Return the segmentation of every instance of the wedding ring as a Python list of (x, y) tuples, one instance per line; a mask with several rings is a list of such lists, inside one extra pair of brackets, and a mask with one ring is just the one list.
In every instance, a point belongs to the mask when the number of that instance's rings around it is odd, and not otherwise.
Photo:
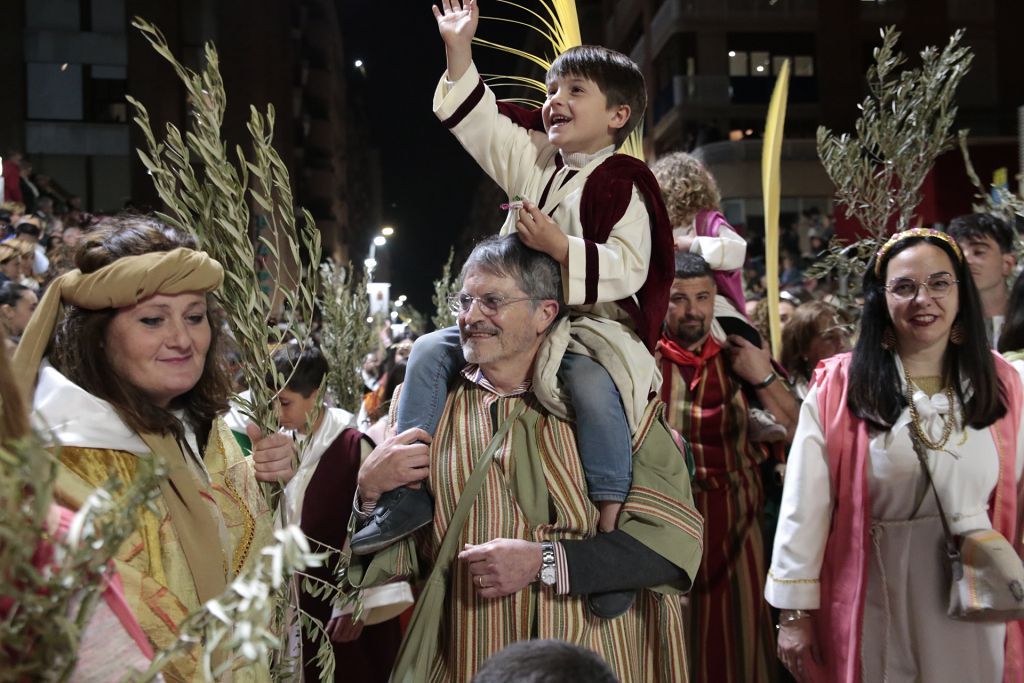
[(483, 585), (482, 576), (477, 575), (476, 579), (478, 586), (482, 589), (487, 588)]

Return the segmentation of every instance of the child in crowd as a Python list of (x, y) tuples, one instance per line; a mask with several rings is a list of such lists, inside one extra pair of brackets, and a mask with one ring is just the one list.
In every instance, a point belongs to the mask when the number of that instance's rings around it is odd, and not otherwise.
[[(355, 494), (357, 476), (362, 457), (373, 448), (368, 439), (356, 429), (349, 428), (354, 416), (346, 411), (325, 406), (320, 400), (319, 390), (329, 369), (327, 361), (318, 348), (289, 345), (274, 353), (274, 362), (278, 373), (287, 379), (286, 386), (278, 394), (275, 405), (280, 427), (291, 431), (303, 443), (299, 465), (284, 491), (288, 522), (299, 525), (318, 551), (317, 543), (329, 548), (342, 548), (346, 535), (346, 526), (337, 517), (337, 501), (351, 500)], [(344, 664), (344, 676), (339, 672), (337, 679), (386, 683), (401, 641), (399, 622), (395, 617), (413, 602), (408, 583), (396, 583), (380, 588), (371, 605), (370, 596), (364, 596), (366, 608), (361, 622), (353, 622), (351, 616), (333, 613), (331, 595), (318, 596), (301, 589), (299, 607), (322, 622), (331, 638), (336, 661)], [(303, 632), (302, 663), (305, 680), (318, 680), (320, 671), (316, 659), (318, 643)], [(340, 557), (333, 554), (326, 565), (307, 570), (318, 579), (332, 584)]]
[[(433, 9), (446, 50), (448, 68), (434, 95), (434, 112), (487, 173), (511, 198), (501, 234), (517, 231), (525, 245), (546, 253), (562, 265), (564, 300), (570, 306), (569, 341), (557, 373), (576, 417), (578, 446), (590, 494), (600, 513), (599, 530), (612, 532), (631, 483), (631, 432), (659, 381), (652, 351), (658, 337), (674, 272), (671, 228), (655, 178), (640, 160), (614, 153), (641, 121), (647, 103), (643, 77), (635, 63), (617, 52), (594, 46), (571, 48), (556, 59), (546, 76), (548, 94), (541, 111), (528, 111), (498, 103), (472, 63), (471, 44), (479, 18), (478, 4), (472, 0)], [(422, 336), (414, 346), (398, 408), (396, 430), (419, 427), (432, 434), (438, 426), (448, 383), (463, 364), (457, 327)], [(384, 494), (368, 526), (352, 539), (353, 553), (371, 553), (431, 521), (433, 507), (426, 492), (405, 488)], [(546, 389), (544, 368), (536, 368), (532, 390), (554, 414), (566, 414), (563, 395)], [(632, 594), (614, 596), (604, 607), (591, 595), (594, 612), (606, 617), (628, 608)], [(480, 302), (465, 296), (457, 298), (452, 310), (465, 313)], [(409, 513), (394, 514), (413, 498)], [(500, 315), (500, 302), (494, 302), (492, 316)]]
[[(662, 191), (673, 230), (675, 251), (699, 254), (713, 269), (717, 290), (714, 306), (715, 319), (711, 332), (717, 341), (723, 342), (728, 335), (737, 334), (760, 346), (763, 338), (747, 317), (742, 275), (746, 254), (746, 241), (733, 230), (719, 210), (720, 194), (714, 179), (703, 164), (691, 155), (679, 151), (658, 158), (651, 168)], [(785, 428), (778, 424), (771, 414), (755, 407), (750, 411), (751, 441), (779, 441), (785, 438)]]

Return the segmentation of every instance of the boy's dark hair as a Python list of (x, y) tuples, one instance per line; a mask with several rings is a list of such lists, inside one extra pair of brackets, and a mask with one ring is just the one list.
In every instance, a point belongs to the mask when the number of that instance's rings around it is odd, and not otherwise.
[(690, 279), (704, 277), (714, 278), (714, 274), (710, 266), (700, 255), (689, 252), (681, 252), (676, 254), (675, 259), (675, 277), (678, 279)]
[(643, 121), (647, 103), (647, 98), (644, 78), (639, 66), (624, 54), (601, 46), (584, 45), (568, 49), (556, 58), (549, 69), (545, 80), (549, 83), (554, 79), (571, 75), (586, 78), (595, 82), (605, 96), (609, 108), (626, 105), (631, 109), (627, 123), (615, 132), (614, 141), (616, 148), (622, 145), (631, 133)]
[(1014, 233), (1011, 227), (1003, 220), (990, 214), (968, 214), (951, 219), (947, 232), (955, 240), (959, 242), (968, 241), (975, 239), (989, 237), (999, 246), (1001, 252), (1005, 254), (1013, 251)]
[(272, 357), (277, 371), (286, 381), (285, 388), (301, 395), (306, 398), (319, 389), (329, 369), (327, 361), (318, 347), (311, 345), (301, 348), (295, 344), (291, 344), (276, 351)]
[(13, 281), (8, 281), (0, 284), (0, 306), (4, 305), (8, 305), (12, 307), (16, 306), (29, 288)]
[(472, 683), (576, 683), (580, 681), (591, 683), (617, 683), (618, 679), (607, 663), (593, 651), (567, 642), (556, 640), (525, 640), (510, 645), (487, 660), (472, 678)]

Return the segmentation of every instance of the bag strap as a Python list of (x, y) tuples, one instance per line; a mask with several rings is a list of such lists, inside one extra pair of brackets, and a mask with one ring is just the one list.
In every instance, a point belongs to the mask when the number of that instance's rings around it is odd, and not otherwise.
[(459, 538), (468, 518), (471, 509), (481, 489), (494, 455), (504, 440), (507, 433), (526, 409), (526, 400), (519, 400), (491, 439), (483, 453), (478, 459), (455, 508), (437, 555), (432, 573), (436, 573), (440, 570), (446, 572), (456, 554)]
[(951, 530), (929, 468), (927, 462), (927, 452), (919, 433), (917, 423), (911, 423), (909, 431), (914, 450), (917, 456), (929, 485), (934, 495), (944, 533), (946, 554), (953, 572), (953, 581), (959, 581), (962, 577), (962, 565), (959, 547)]
[(482, 455), (478, 458), (460, 497), (436, 556), (433, 568), (418, 597), (389, 680), (393, 683), (420, 683), (429, 677), (431, 667), (436, 656), (442, 620), (440, 616), (447, 588), (447, 575), (458, 549), (458, 543), (472, 507), (480, 491), (495, 454), (512, 426), (526, 409), (526, 401), (520, 400), (494, 434)]

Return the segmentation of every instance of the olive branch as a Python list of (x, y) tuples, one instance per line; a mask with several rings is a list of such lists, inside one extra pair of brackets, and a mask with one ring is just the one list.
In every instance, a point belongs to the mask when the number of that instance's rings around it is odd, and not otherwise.
[[(200, 246), (225, 268), (225, 281), (218, 294), (242, 355), (242, 372), (251, 397), (235, 396), (244, 413), (265, 433), (277, 431), (272, 402), (287, 380), (276, 370), (272, 357), (275, 346), (293, 337), (303, 345), (309, 338), (308, 324), (315, 310), (321, 249), (320, 236), (310, 212), (301, 210), (301, 220), (296, 219), (287, 168), (272, 145), (276, 111), (269, 104), (264, 114), (250, 106), (251, 162), (239, 145), (232, 157), (220, 134), (227, 101), (216, 49), (210, 42), (205, 45), (205, 66), (199, 74), (183, 66), (173, 55), (161, 31), (137, 16), (133, 22), (158, 54), (170, 64), (185, 87), (191, 107), (189, 129), (183, 134), (175, 125), (167, 124), (163, 142), (156, 139), (146, 107), (133, 97), (127, 97), (135, 112), (134, 120), (146, 139), (146, 150), (137, 150), (168, 212), (158, 214), (161, 219), (196, 236)], [(263, 292), (257, 271), (257, 244), (271, 256), (275, 291)], [(250, 199), (269, 227), (252, 238), (249, 201)], [(263, 486), (272, 508), (280, 491), (279, 485)], [(282, 327), (275, 325), (275, 312), (283, 313)], [(286, 262), (295, 266), (294, 277), (286, 267)]]
[(862, 275), (868, 261), (887, 238), (890, 222), (895, 221), (895, 231), (902, 231), (911, 227), (921, 197), (920, 188), (939, 154), (953, 147), (954, 137), (951, 132), (957, 112), (955, 94), (960, 82), (969, 70), (973, 57), (969, 48), (960, 46), (963, 30), (956, 31), (942, 50), (930, 45), (920, 52), (921, 66), (905, 69), (907, 58), (895, 48), (901, 34), (891, 26), (881, 30), (882, 44), (874, 49), (874, 63), (867, 71), (868, 94), (859, 105), (861, 113), (855, 124), (855, 134), (836, 135), (823, 125), (817, 129), (817, 150), (822, 163), (835, 186), (837, 203), (845, 207), (846, 217), (855, 219), (869, 235), (853, 246), (834, 240), (822, 259), (807, 271), (813, 279), (837, 274), (841, 282)]

